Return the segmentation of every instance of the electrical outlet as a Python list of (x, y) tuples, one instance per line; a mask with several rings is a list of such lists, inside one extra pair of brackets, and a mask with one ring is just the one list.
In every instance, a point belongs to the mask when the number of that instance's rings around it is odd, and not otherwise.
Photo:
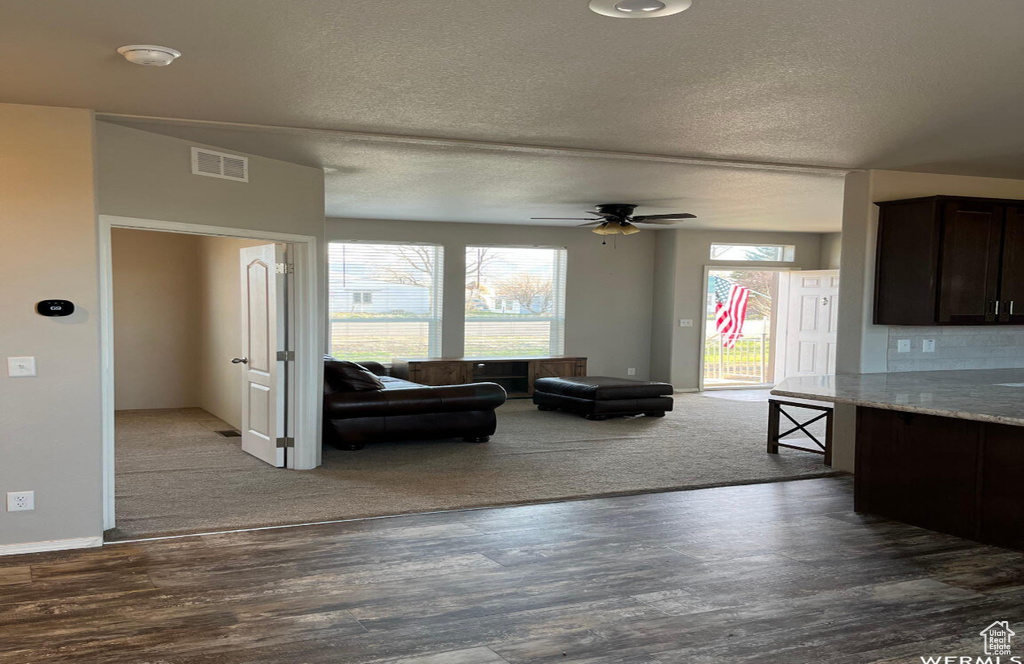
[(628, 368), (627, 370), (627, 374), (628, 376), (632, 376), (636, 375), (636, 368)]
[(7, 492), (7, 511), (11, 512), (18, 511), (29, 511), (34, 510), (34, 491), (25, 491), (21, 492)]
[(692, 319), (680, 319), (679, 322), (679, 326), (682, 327), (693, 327), (694, 323)]
[(899, 339), (897, 345), (897, 353), (906, 353), (910, 352), (911, 348), (911, 341), (908, 339)]
[(922, 343), (922, 352), (927, 353), (932, 353), (936, 352), (936, 341), (933, 339), (925, 339)]

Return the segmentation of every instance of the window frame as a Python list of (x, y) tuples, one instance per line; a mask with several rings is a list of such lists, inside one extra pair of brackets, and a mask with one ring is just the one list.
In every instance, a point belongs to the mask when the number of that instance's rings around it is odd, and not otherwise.
[[(708, 260), (724, 263), (758, 264), (763, 263), (771, 264), (794, 263), (796, 246), (792, 244), (770, 243), (713, 242), (712, 242), (708, 246)], [(782, 260), (755, 260), (731, 257), (715, 257), (714, 252), (716, 247), (741, 248), (773, 248), (781, 250)]]
[[(524, 316), (517, 314), (509, 314), (509, 319), (493, 318), (473, 318), (463, 309), (463, 353), (465, 356), (465, 340), (468, 336), (466, 329), (469, 322), (497, 322), (503, 320), (530, 322), (545, 321), (549, 323), (548, 356), (560, 356), (565, 354), (565, 332), (567, 301), (566, 297), (569, 254), (569, 248), (563, 245), (524, 245), (493, 243), (473, 243), (464, 245), (464, 256), (468, 256), (470, 249), (475, 248), (506, 249), (543, 249), (557, 252), (552, 275), (552, 300), (554, 304), (554, 311), (552, 316)], [(546, 355), (516, 355), (511, 357), (543, 357)], [(488, 353), (483, 353), (478, 356), (487, 357)], [(468, 270), (468, 259), (464, 269)]]
[[(444, 315), (444, 256), (446, 248), (444, 243), (432, 242), (393, 241), (344, 239), (332, 239), (327, 242), (327, 337), (329, 352), (333, 352), (333, 340), (332, 329), (336, 319), (331, 309), (332, 291), (330, 275), (332, 262), (331, 249), (334, 245), (352, 245), (406, 247), (431, 247), (437, 252), (433, 272), (431, 276), (430, 291), (433, 296), (430, 300), (430, 310), (426, 318), (397, 315), (391, 315), (377, 322), (426, 322), (428, 327), (427, 340), (427, 358), (442, 358)], [(373, 303), (371, 290), (371, 302), (358, 304), (353, 301), (353, 306), (360, 306)], [(358, 319), (340, 319), (344, 322), (359, 322)], [(391, 359), (380, 362), (386, 366), (390, 366)], [(368, 291), (353, 291), (353, 295), (365, 293)], [(367, 361), (371, 358), (361, 358)]]

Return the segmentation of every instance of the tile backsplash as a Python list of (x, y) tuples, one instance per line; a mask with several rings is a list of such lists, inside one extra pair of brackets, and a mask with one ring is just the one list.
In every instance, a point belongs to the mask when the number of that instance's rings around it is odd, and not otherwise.
[[(976, 326), (912, 327), (890, 326), (888, 333), (887, 366), (889, 372), (975, 369), (1024, 368), (1024, 326)], [(910, 352), (898, 353), (898, 343), (900, 339), (910, 340)], [(924, 340), (935, 340), (935, 353), (923, 353)]]

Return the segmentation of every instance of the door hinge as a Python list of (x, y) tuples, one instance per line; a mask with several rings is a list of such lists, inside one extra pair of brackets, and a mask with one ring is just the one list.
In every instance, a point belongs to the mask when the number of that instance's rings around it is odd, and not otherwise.
[(294, 264), (290, 263), (281, 262), (276, 264), (276, 274), (294, 274), (295, 269)]
[(295, 361), (295, 351), (277, 351), (276, 357), (277, 361)]
[(294, 448), (294, 438), (289, 437), (276, 438), (276, 444), (277, 448)]

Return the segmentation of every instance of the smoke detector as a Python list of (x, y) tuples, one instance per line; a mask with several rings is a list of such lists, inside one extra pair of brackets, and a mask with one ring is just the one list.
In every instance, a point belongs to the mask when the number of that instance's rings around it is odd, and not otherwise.
[(172, 48), (155, 45), (128, 45), (117, 48), (117, 52), (124, 56), (126, 60), (134, 64), (161, 67), (169, 65), (176, 59), (181, 56), (180, 52)]
[(596, 13), (606, 16), (618, 18), (656, 18), (677, 14), (689, 8), (693, 0), (591, 0), (588, 7)]

